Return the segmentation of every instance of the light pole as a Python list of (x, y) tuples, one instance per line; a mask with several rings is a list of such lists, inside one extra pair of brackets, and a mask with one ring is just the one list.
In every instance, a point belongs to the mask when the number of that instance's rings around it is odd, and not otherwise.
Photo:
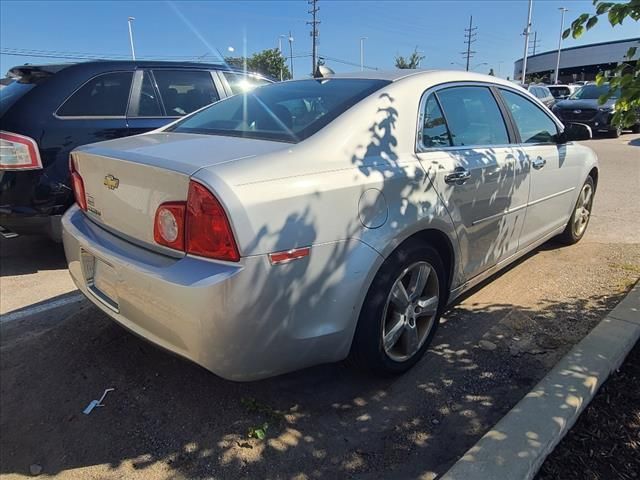
[[(278, 36), (278, 52), (280, 56), (284, 57), (282, 54), (282, 38), (287, 38), (287, 36), (282, 34)], [(280, 73), (280, 81), (283, 81), (283, 69), (281, 66)]]
[(529, 0), (528, 9), (528, 14), (527, 23), (526, 27), (524, 31), (525, 39), (524, 53), (523, 58), (521, 83), (524, 84), (526, 83), (526, 74), (527, 60), (529, 45), (529, 38), (531, 27), (532, 5), (533, 0)]
[(134, 43), (133, 39), (132, 26), (132, 22), (136, 19), (133, 17), (129, 16), (128, 19), (128, 25), (130, 44), (131, 48), (132, 58), (135, 62), (136, 57), (135, 56)]
[(360, 37), (360, 61), (361, 71), (364, 71), (364, 40), (365, 40), (369, 37)]
[(293, 69), (293, 48), (292, 46), (294, 39), (291, 33), (291, 31), (289, 31), (289, 35), (288, 39), (290, 48), (290, 68), (291, 78), (293, 79), (294, 72)]
[(564, 7), (560, 7), (559, 9), (561, 12), (561, 25), (559, 37), (557, 57), (556, 70), (555, 75), (555, 79), (554, 84), (559, 84), (559, 76), (560, 58), (561, 52), (562, 38), (564, 26), (564, 16), (568, 9)]

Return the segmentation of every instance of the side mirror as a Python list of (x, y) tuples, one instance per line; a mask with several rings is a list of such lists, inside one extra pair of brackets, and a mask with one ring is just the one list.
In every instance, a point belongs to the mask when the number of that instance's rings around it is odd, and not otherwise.
[(591, 128), (588, 125), (579, 123), (567, 123), (564, 130), (560, 133), (559, 138), (559, 143), (565, 143), (571, 141), (590, 140), (593, 136)]

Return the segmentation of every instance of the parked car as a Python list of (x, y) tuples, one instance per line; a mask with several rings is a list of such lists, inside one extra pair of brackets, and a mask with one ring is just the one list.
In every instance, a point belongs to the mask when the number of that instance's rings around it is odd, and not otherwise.
[(562, 100), (568, 97), (576, 91), (579, 87), (576, 85), (565, 85), (557, 84), (555, 85), (548, 85), (547, 87), (553, 96), (556, 101)]
[[(563, 122), (579, 122), (587, 125), (595, 132), (608, 134), (616, 138), (620, 136), (622, 132), (622, 126), (613, 124), (612, 122), (615, 105), (619, 98), (621, 92), (617, 91), (605, 104), (600, 104), (599, 98), (604, 95), (609, 91), (609, 84), (604, 84), (600, 86), (594, 83), (583, 86), (567, 99), (559, 102), (554, 106), (553, 111)], [(631, 127), (634, 133), (640, 133), (640, 111), (636, 111), (637, 123)]]
[(104, 312), (135, 333), (230, 380), (253, 380), (350, 356), (356, 364), (384, 375), (404, 372), (421, 358), (434, 334), (441, 312), (464, 292), (554, 236), (575, 244), (585, 233), (598, 180), (597, 155), (572, 140), (591, 137), (589, 128), (578, 124), (565, 128), (541, 102), (523, 89), (496, 77), (465, 72), (415, 72), (399, 70), (285, 82), (259, 87), (249, 94), (225, 99), (156, 132), (80, 147), (71, 154), (76, 204), (63, 217), (64, 245), (71, 275), (79, 289)]
[(528, 84), (527, 89), (536, 97), (548, 108), (552, 108), (555, 103), (555, 99), (554, 96), (547, 86), (539, 84)]
[(129, 61), (96, 61), (84, 63), (56, 65), (27, 65), (12, 68), (8, 73), (14, 80), (0, 91), (0, 226), (17, 233), (45, 233), (60, 240), (60, 216), (73, 202), (68, 164), (70, 151), (79, 145), (136, 134), (155, 129), (208, 104), (270, 80), (257, 75), (247, 75), (220, 65), (193, 63)]

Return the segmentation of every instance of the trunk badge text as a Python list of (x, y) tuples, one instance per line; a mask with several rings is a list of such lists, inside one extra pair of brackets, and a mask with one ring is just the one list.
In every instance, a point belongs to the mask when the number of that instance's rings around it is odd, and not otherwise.
[(119, 185), (119, 179), (110, 174), (104, 177), (104, 181), (103, 183), (108, 189), (113, 190), (117, 189)]

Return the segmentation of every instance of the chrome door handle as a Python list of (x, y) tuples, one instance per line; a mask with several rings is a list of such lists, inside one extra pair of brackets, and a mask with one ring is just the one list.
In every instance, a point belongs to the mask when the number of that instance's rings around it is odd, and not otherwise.
[(471, 178), (471, 174), (468, 170), (463, 167), (456, 167), (453, 173), (446, 175), (444, 179), (446, 184), (450, 184), (461, 185)]
[(542, 168), (546, 165), (546, 160), (539, 156), (539, 157), (536, 158), (532, 163), (533, 168), (538, 170)]

